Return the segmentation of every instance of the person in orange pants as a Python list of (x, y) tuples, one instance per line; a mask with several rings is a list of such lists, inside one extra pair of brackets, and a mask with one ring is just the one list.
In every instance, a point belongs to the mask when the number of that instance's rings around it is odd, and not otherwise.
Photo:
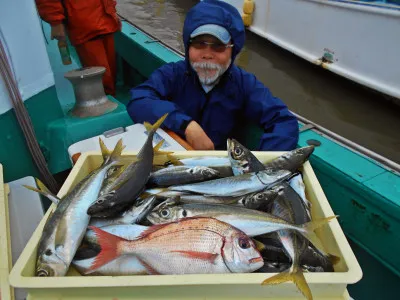
[(65, 40), (68, 32), (68, 36), (72, 44), (76, 49), (83, 67), (98, 66), (102, 66), (106, 68), (106, 72), (103, 76), (103, 82), (106, 95), (107, 94), (115, 96), (116, 89), (115, 85), (116, 77), (116, 57), (113, 34), (121, 29), (121, 23), (116, 12), (116, 1), (112, 0), (86, 0), (82, 1), (68, 0), (35, 0), (40, 15), (42, 19), (51, 25), (51, 39)]

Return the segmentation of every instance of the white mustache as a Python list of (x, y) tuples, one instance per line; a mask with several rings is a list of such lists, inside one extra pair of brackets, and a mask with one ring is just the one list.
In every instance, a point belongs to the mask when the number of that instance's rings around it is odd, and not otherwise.
[[(215, 83), (218, 79), (228, 68), (231, 62), (230, 60), (226, 66), (224, 66), (219, 64), (208, 62), (199, 62), (191, 63), (192, 68), (195, 69), (199, 77), (200, 82), (205, 85), (211, 85)], [(211, 70), (214, 75), (212, 77), (208, 74)]]
[(195, 62), (197, 63), (192, 63), (192, 67), (196, 69), (197, 68), (203, 69), (208, 70), (206, 69), (213, 70), (218, 70), (218, 71), (222, 69), (222, 66), (218, 64), (214, 63), (206, 62)]

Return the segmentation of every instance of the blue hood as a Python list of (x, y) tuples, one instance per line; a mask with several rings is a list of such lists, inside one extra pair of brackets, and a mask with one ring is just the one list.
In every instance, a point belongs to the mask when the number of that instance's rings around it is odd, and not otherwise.
[(190, 35), (194, 30), (200, 26), (207, 24), (214, 24), (219, 25), (227, 29), (231, 36), (234, 45), (232, 55), (232, 62), (244, 46), (245, 38), (245, 28), (241, 16), (235, 7), (227, 3), (216, 0), (204, 0), (196, 5), (188, 12), (184, 23), (183, 32), (183, 40), (185, 47), (185, 53), (187, 58), (188, 52)]

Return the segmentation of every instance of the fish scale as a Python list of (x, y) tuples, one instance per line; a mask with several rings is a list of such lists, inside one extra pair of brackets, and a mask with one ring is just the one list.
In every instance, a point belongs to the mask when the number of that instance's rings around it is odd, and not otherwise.
[[(193, 229), (185, 231), (177, 231), (168, 233), (147, 239), (143, 243), (139, 243), (134, 246), (129, 246), (128, 242), (124, 254), (128, 254), (134, 251), (136, 256), (147, 264), (151, 264), (156, 271), (161, 274), (165, 274), (173, 270), (174, 274), (213, 273), (229, 273), (229, 269), (226, 266), (220, 254), (224, 241), (220, 234), (212, 231), (197, 229)], [(176, 251), (194, 251), (193, 248), (197, 252), (218, 253), (212, 262), (207, 260), (183, 256), (181, 252), (173, 252)], [(169, 243), (172, 239), (174, 243)], [(124, 245), (120, 246), (125, 249)]]

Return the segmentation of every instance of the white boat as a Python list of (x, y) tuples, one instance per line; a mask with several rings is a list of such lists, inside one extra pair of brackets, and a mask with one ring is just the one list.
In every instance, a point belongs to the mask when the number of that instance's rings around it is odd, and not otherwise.
[[(329, 0), (252, 0), (255, 6), (251, 16), (252, 22), (248, 29), (256, 34), (289, 51), (315, 64), (358, 83), (393, 97), (395, 102), (400, 103), (400, 1), (396, 0), (379, 1)], [(243, 16), (244, 0), (223, 0), (236, 7)]]

